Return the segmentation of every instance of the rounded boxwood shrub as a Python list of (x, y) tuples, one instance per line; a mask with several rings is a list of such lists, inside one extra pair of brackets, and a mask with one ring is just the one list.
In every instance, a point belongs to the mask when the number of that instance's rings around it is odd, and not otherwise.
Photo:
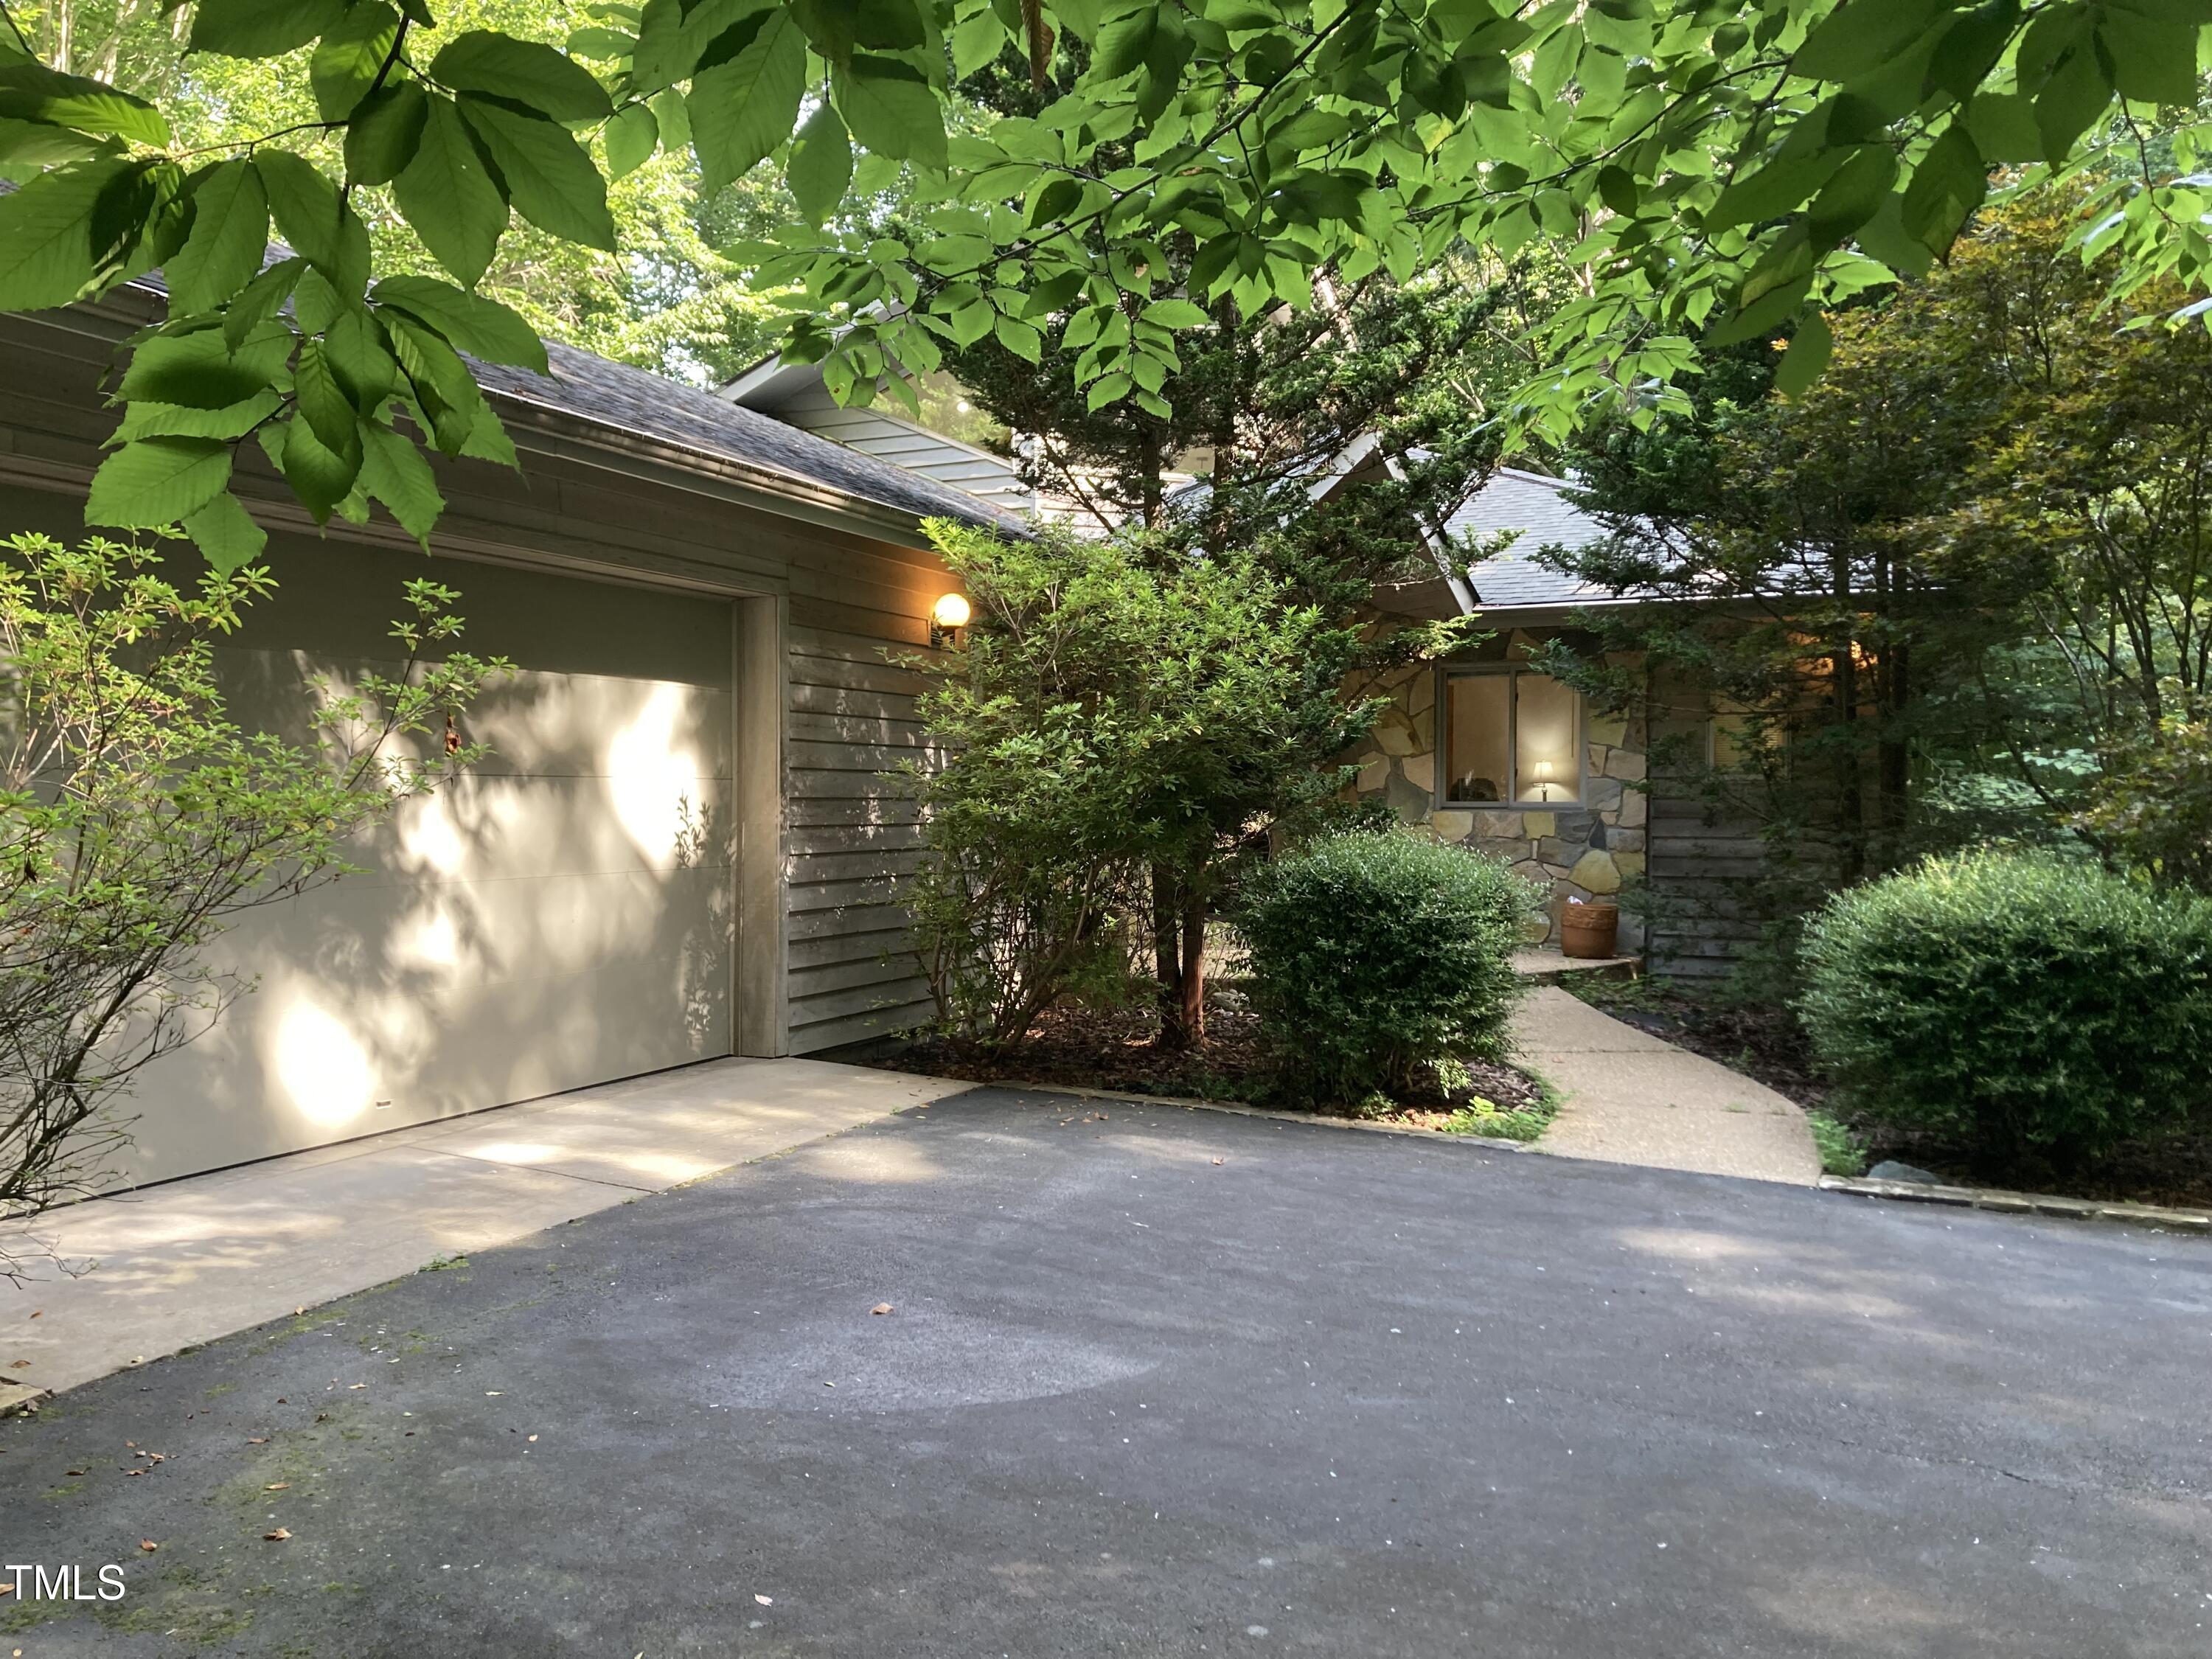
[(2205, 1097), (2204, 1057), (2212, 1051), (2212, 906), (2199, 899), (2160, 897), (2097, 866), (2040, 855), (1983, 852), (1940, 859), (1837, 896), (1808, 925), (1802, 950), (1807, 988), (1796, 1005), (1817, 1054), (1860, 1121), (1937, 1132), (1966, 1140), (1987, 1160), (2009, 1164), (2032, 1152), (2065, 1164), (2188, 1115)]
[(1405, 1091), (1417, 1066), (1448, 1056), (1501, 1058), (1509, 1017), (1521, 988), (1510, 961), (1539, 895), (1502, 861), (1460, 848), (1394, 832), (1342, 834), (1316, 840), (1261, 867), (1246, 885), (1235, 920), (1247, 945), (1255, 1006), (1291, 1087), (1311, 1097), (1342, 1101)]

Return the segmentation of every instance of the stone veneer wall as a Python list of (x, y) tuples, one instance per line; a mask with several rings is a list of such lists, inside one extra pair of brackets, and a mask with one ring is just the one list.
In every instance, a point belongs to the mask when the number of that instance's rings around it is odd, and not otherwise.
[[(1559, 910), (1570, 898), (1610, 899), (1644, 872), (1648, 799), (1645, 792), (1647, 737), (1640, 714), (1621, 718), (1583, 711), (1587, 772), (1583, 802), (1547, 808), (1498, 805), (1436, 806), (1438, 712), (1436, 706), (1438, 678), (1432, 665), (1404, 670), (1377, 690), (1391, 702), (1370, 738), (1345, 757), (1360, 767), (1354, 787), (1363, 799), (1385, 800), (1405, 824), (1429, 829), (1437, 837), (1506, 858), (1524, 875), (1551, 885), (1543, 939), (1556, 933)], [(1620, 940), (1624, 951), (1639, 951), (1643, 943), (1640, 920), (1623, 908)]]

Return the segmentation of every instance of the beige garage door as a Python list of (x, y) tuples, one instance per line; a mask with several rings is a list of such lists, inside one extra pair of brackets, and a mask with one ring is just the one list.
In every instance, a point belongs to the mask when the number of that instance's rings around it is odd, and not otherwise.
[(271, 552), (283, 589), (220, 664), (239, 708), (279, 729), (299, 726), (315, 675), (343, 678), (373, 659), (389, 672), (387, 629), (405, 578), (429, 574), (462, 591), (471, 649), (513, 657), (522, 672), (490, 691), (464, 723), (464, 736), (493, 744), (495, 757), (431, 799), (410, 803), (357, 856), (369, 872), (258, 914), (226, 936), (223, 955), (261, 981), (213, 1034), (142, 1075), (131, 1176), (158, 1180), (720, 1055), (731, 1049), (731, 610), (727, 602), (309, 540), (280, 541)]

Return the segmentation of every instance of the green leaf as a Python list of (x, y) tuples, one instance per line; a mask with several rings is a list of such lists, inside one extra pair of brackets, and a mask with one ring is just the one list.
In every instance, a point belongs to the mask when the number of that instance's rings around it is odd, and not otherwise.
[(260, 175), (248, 161), (235, 160), (222, 163), (206, 176), (193, 192), (191, 228), (182, 248), (164, 264), (173, 315), (184, 315), (216, 307), (249, 282), (261, 269), (267, 252), (270, 216), (267, 198)]
[(0, 62), (0, 117), (47, 123), (92, 135), (109, 135), (156, 148), (169, 144), (172, 134), (165, 119), (148, 101), (94, 80), (59, 73), (28, 58)]
[(392, 428), (378, 423), (365, 427), (363, 459), (359, 477), (360, 485), (390, 512), (393, 519), (428, 552), (430, 533), (446, 505), (428, 462), (414, 443)]
[(2076, 141), (2111, 106), (2112, 87), (2093, 46), (2086, 39), (2066, 57), (2035, 96), (2035, 118), (2043, 143), (2045, 159), (2055, 167), (2063, 164), (2070, 155)]
[(1934, 24), (1939, 15), (1940, 0), (1849, 0), (1813, 29), (1791, 61), (1797, 74), (1836, 82), (1852, 79), (1898, 55)]
[(1134, 384), (1128, 374), (1116, 371), (1107, 374), (1092, 383), (1086, 396), (1086, 410), (1093, 414), (1127, 395)]
[(1152, 47), (1159, 29), (1160, 8), (1151, 4), (1136, 5), (1104, 21), (1098, 30), (1093, 49), (1092, 71), (1103, 80), (1111, 81), (1132, 73), (1144, 64)]
[(489, 264), (508, 218), (506, 199), (486, 167), (459, 114), (450, 100), (430, 100), (417, 153), (394, 181), (394, 194), (401, 212), (434, 257), (467, 287), (473, 287)]
[(465, 362), (440, 335), (395, 311), (386, 311), (392, 347), (438, 447), (451, 457), (479, 449), (478, 428), (494, 419)]
[(344, 14), (344, 0), (200, 0), (195, 9), (188, 50), (246, 58), (264, 58), (281, 56), (308, 43), (339, 24)]
[(419, 83), (411, 81), (386, 85), (357, 107), (349, 124), (343, 144), (349, 179), (357, 183), (375, 185), (392, 182), (416, 155), (428, 114), (428, 100)]
[(1000, 344), (1015, 356), (1032, 363), (1041, 362), (1042, 343), (1041, 332), (1033, 325), (1001, 314), (994, 324), (994, 333)]
[(264, 185), (270, 210), (278, 231), (293, 250), (333, 276), (345, 264), (341, 246), (340, 195), (337, 185), (306, 157), (273, 146), (264, 146), (252, 161)]
[(325, 449), (341, 456), (359, 448), (356, 410), (340, 386), (325, 357), (322, 341), (313, 337), (302, 340), (294, 374), (295, 404), (301, 417), (307, 422)]
[(619, 112), (605, 128), (603, 137), (609, 172), (613, 179), (623, 178), (649, 160), (659, 144), (659, 125), (649, 106), (641, 103), (629, 105)]
[(295, 418), (276, 429), (280, 468), (294, 492), (319, 525), (326, 523), (334, 507), (349, 494), (361, 469), (362, 453), (356, 436), (349, 451), (332, 450), (305, 418)]
[(181, 438), (154, 438), (128, 442), (108, 457), (92, 478), (85, 514), (87, 523), (121, 528), (159, 528), (178, 522), (205, 505), (224, 489), (231, 471), (231, 449), (223, 442)]
[(1981, 155), (1993, 161), (2002, 162), (2027, 162), (2040, 160), (2044, 150), (2030, 99), (2015, 94), (1982, 92), (1974, 97), (1966, 111), (1967, 127)]
[(349, 307), (340, 313), (324, 335), (324, 356), (345, 395), (356, 409), (367, 415), (380, 408), (395, 391), (398, 369), (380, 323), (362, 310)]
[(1832, 332), (1823, 317), (1816, 313), (1805, 317), (1801, 322), (1776, 373), (1774, 386), (1786, 397), (1801, 397), (1820, 380), (1832, 355), (1833, 342)]
[(545, 350), (538, 335), (520, 315), (501, 303), (429, 277), (402, 275), (380, 279), (371, 295), (379, 305), (398, 308), (413, 320), (432, 329), (456, 346), (485, 361), (525, 367), (541, 375), (550, 373)]
[(93, 219), (105, 191), (130, 170), (123, 161), (105, 159), (75, 167), (45, 173), (0, 199), (0, 311), (28, 311), (70, 304), (93, 283), (98, 273), (94, 245)]
[(1205, 309), (1186, 299), (1168, 298), (1153, 301), (1146, 307), (1142, 314), (1145, 320), (1171, 329), (1186, 329), (1209, 325), (1214, 320)]
[(749, 171), (790, 137), (805, 89), (805, 50), (804, 37), (787, 10), (772, 13), (752, 41), (731, 59), (699, 73), (685, 104), (701, 165), (702, 190), (710, 196)]
[(240, 350), (250, 334), (275, 315), (308, 270), (306, 262), (295, 255), (267, 267), (233, 299), (224, 313), (222, 333), (228, 349)]
[(2197, 89), (2197, 25), (2144, 15), (2115, 5), (2103, 11), (2096, 27), (2096, 39), (2111, 60), (2114, 88), (2128, 99), (2179, 106), (2195, 104)]
[(1795, 210), (1818, 190), (1848, 159), (1847, 150), (1824, 149), (1808, 155), (1778, 158), (1729, 185), (1705, 213), (1702, 224), (1709, 231), (1778, 218)]
[(1814, 199), (1807, 213), (1814, 242), (1829, 248), (1841, 244), (1874, 216), (1890, 194), (1898, 168), (1894, 153), (1885, 145), (1875, 144), (1858, 148)]
[(310, 61), (310, 81), (319, 112), (325, 121), (342, 121), (352, 113), (377, 78), (396, 42), (400, 21), (398, 12), (381, 0), (355, 0), (339, 24), (324, 34)]
[(817, 227), (825, 224), (844, 197), (851, 176), (852, 159), (848, 131), (834, 106), (825, 99), (812, 112), (794, 139), (786, 169), (786, 182), (804, 217)]
[[(640, 18), (638, 46), (634, 56), (632, 82), (636, 88), (652, 94), (693, 76), (710, 44), (716, 44), (745, 18), (765, 10), (783, 11), (775, 0), (699, 0), (687, 8), (678, 0), (647, 0)], [(734, 46), (723, 57), (734, 55)]]
[(1986, 194), (1987, 177), (1984, 161), (1964, 123), (1954, 120), (1919, 161), (1905, 193), (1901, 213), (1905, 231), (1940, 257), (1947, 253), (1966, 222)]
[(872, 152), (939, 168), (946, 162), (946, 148), (942, 111), (937, 96), (921, 70), (901, 60), (855, 52), (848, 68), (835, 76), (840, 108), (853, 135)]
[(586, 152), (566, 129), (550, 120), (516, 112), (499, 103), (463, 94), (459, 106), (496, 167), (514, 209), (541, 228), (565, 240), (611, 252), (616, 248), (615, 228), (606, 202), (605, 181)]
[(220, 330), (210, 329), (185, 335), (156, 335), (142, 342), (134, 350), (118, 390), (125, 401), (169, 404), (205, 410), (226, 410), (246, 401), (271, 386), (281, 368), (289, 344), (289, 331), (284, 331), (283, 344), (272, 352), (268, 343), (232, 353)]
[(206, 505), (182, 517), (182, 526), (218, 574), (227, 575), (252, 562), (264, 551), (268, 538), (234, 495), (226, 491), (213, 497)]
[(150, 402), (130, 402), (112, 441), (119, 442), (161, 435), (233, 441), (246, 435), (283, 405), (282, 394), (272, 387), (238, 404), (218, 409), (204, 409)]
[(0, 116), (0, 166), (27, 168), (44, 168), (81, 161), (110, 151), (114, 146), (104, 138), (49, 123)]
[(602, 118), (612, 112), (608, 94), (590, 72), (552, 46), (519, 40), (491, 31), (472, 30), (456, 37), (441, 50), (430, 65), (430, 78), (454, 90), (477, 92), (521, 104), (557, 121), (584, 121)]
[(996, 61), (1012, 38), (1006, 24), (987, 6), (955, 28), (951, 40), (956, 79), (964, 79)]

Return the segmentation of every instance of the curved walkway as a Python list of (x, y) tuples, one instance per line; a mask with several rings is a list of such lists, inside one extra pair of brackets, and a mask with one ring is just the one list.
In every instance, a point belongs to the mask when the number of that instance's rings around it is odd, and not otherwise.
[(1561, 1156), (1813, 1186), (1820, 1180), (1820, 1161), (1802, 1111), (1785, 1097), (1744, 1075), (1611, 1018), (1555, 986), (1540, 984), (1525, 998), (1514, 1022), (1519, 1054), (1559, 1090), (1565, 1103), (1535, 1149)]

